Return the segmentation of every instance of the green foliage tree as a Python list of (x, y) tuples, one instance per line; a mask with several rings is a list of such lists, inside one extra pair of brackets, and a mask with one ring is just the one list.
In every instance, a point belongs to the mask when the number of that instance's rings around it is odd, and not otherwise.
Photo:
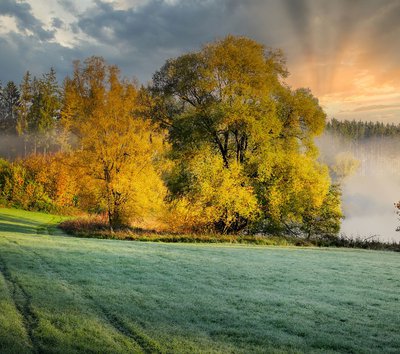
[(29, 122), (28, 124), (30, 133), (32, 133), (34, 140), (34, 151), (36, 154), (37, 147), (41, 146), (45, 154), (53, 140), (54, 130), (59, 119), (60, 110), (61, 106), (60, 91), (57, 81), (55, 70), (52, 67), (49, 72), (45, 74), (39, 79), (34, 78), (32, 85), (32, 103), (28, 118)]
[[(205, 46), (198, 52), (190, 53), (168, 61), (154, 76), (151, 91), (154, 100), (152, 117), (169, 130), (169, 136), (173, 149), (172, 157), (176, 163), (175, 171), (169, 178), (169, 188), (173, 199), (185, 198), (197, 203), (200, 215), (213, 208), (220, 211), (211, 213), (207, 220), (220, 232), (237, 232), (253, 221), (256, 214), (263, 221), (280, 229), (296, 222), (301, 225), (309, 204), (316, 214), (329, 194), (330, 181), (327, 170), (316, 161), (317, 153), (313, 138), (324, 130), (326, 116), (316, 100), (307, 89), (292, 90), (282, 82), (287, 75), (284, 57), (280, 51), (267, 50), (263, 45), (244, 37), (230, 36)], [(236, 198), (235, 203), (231, 203), (232, 193)], [(192, 162), (202, 160), (199, 155), (204, 157), (201, 164)], [(231, 192), (224, 194), (225, 188)], [(233, 179), (237, 183), (230, 184)]]
[(51, 68), (48, 73), (44, 74), (41, 78), (31, 77), (29, 72), (26, 73), (20, 86), (21, 93), (19, 102), (16, 129), (19, 135), (25, 137), (25, 151), (27, 147), (27, 142), (31, 142), (33, 146), (33, 152), (35, 155), (40, 147), (45, 155), (54, 140), (55, 141), (54, 135), (58, 124), (61, 105), (61, 92), (57, 81), (55, 69)]
[(18, 135), (23, 136), (24, 140), (24, 149), (25, 157), (27, 154), (27, 145), (29, 134), (29, 118), (30, 108), (32, 104), (32, 96), (33, 98), (32, 89), (31, 75), (29, 71), (27, 71), (24, 76), (22, 82), (20, 86), (20, 99), (18, 108), (17, 113), (17, 123), (16, 128)]
[(11, 134), (16, 134), (17, 118), (17, 112), (19, 104), (20, 93), (17, 87), (13, 81), (9, 81), (3, 89), (0, 84), (0, 131)]

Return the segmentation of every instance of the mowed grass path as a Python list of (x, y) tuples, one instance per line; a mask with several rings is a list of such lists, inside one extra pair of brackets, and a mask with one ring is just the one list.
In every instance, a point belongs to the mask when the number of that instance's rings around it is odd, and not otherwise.
[(400, 254), (389, 252), (326, 249), (274, 248), (248, 246), (165, 244), (75, 238), (66, 236), (53, 227), (60, 218), (47, 215), (0, 208), (0, 353), (128, 353), (262, 352), (306, 352), (325, 353), (346, 352), (369, 353), (400, 353)]

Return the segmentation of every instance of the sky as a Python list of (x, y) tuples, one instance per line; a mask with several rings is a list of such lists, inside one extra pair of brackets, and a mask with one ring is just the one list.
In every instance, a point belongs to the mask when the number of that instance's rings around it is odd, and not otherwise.
[(294, 88), (308, 87), (318, 99), (330, 118), (367, 120), (400, 123), (400, 0), (118, 0), (0, 0), (0, 80), (4, 83), (11, 79), (19, 83), (26, 69), (38, 76), (54, 67), (60, 80), (72, 71), (72, 60), (85, 58), (94, 55), (103, 56), (109, 63), (118, 65), (125, 76), (134, 77), (144, 84), (150, 81), (153, 73), (168, 59), (189, 51), (198, 50), (204, 44), (229, 34), (248, 36), (270, 47), (282, 49), (286, 55), (290, 74), (287, 83)]

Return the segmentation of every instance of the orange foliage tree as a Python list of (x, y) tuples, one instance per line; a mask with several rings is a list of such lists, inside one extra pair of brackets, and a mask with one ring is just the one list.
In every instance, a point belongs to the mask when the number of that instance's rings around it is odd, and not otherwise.
[(79, 137), (75, 154), (77, 167), (87, 177), (86, 186), (91, 189), (98, 205), (106, 211), (110, 227), (112, 229), (157, 212), (161, 208), (165, 194), (165, 188), (161, 179), (157, 162), (164, 151), (163, 133), (148, 120), (142, 118), (140, 101), (135, 83), (121, 78), (117, 67), (107, 65), (103, 59), (98, 57), (91, 57), (82, 64), (76, 61), (73, 77), (66, 79), (64, 87), (64, 104), (61, 114), (61, 121), (68, 136), (68, 131)]

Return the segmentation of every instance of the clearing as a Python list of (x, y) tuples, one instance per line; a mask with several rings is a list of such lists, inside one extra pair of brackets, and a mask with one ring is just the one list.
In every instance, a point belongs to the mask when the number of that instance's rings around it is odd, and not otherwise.
[(400, 253), (343, 249), (290, 248), (199, 244), (169, 244), (73, 238), (62, 234), (55, 226), (60, 221), (59, 217), (10, 209), (0, 209), (0, 353), (112, 353), (141, 352), (147, 353), (170, 352), (178, 353), (207, 352), (298, 352), (333, 353), (337, 352), (400, 353)]

